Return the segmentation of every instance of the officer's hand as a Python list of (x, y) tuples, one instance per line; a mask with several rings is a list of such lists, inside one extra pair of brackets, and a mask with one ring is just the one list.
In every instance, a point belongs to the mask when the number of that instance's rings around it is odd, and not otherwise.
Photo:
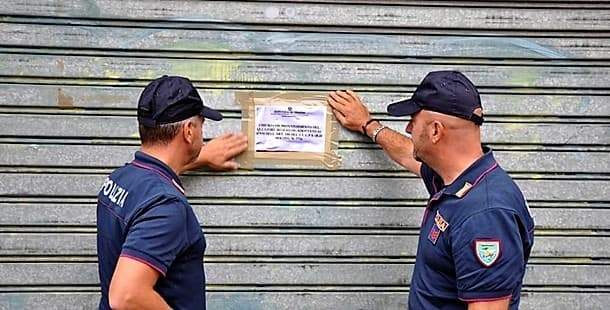
[(346, 128), (353, 131), (364, 133), (362, 128), (370, 118), (370, 113), (367, 107), (362, 102), (358, 96), (351, 89), (346, 91), (335, 91), (330, 93), (326, 98), (327, 102), (332, 108), (333, 113), (339, 122)]
[(206, 166), (213, 170), (220, 171), (224, 171), (235, 170), (239, 168), (239, 164), (233, 159), (238, 155), (245, 151), (248, 145), (247, 136), (241, 133), (228, 133), (213, 139), (203, 146), (197, 160), (199, 167)]

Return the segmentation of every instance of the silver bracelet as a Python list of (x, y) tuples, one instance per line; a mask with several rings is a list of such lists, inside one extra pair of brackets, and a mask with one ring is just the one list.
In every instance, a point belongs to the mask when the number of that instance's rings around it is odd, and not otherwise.
[(378, 134), (384, 129), (388, 128), (387, 126), (383, 125), (381, 125), (381, 126), (375, 129), (371, 137), (373, 142), (376, 143), (377, 137)]

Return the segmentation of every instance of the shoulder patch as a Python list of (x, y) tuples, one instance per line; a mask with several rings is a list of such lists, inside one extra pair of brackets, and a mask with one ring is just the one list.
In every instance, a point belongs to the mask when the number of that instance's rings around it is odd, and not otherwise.
[(497, 260), (500, 256), (500, 240), (475, 240), (475, 254), (477, 258), (482, 265), (486, 267), (491, 267)]

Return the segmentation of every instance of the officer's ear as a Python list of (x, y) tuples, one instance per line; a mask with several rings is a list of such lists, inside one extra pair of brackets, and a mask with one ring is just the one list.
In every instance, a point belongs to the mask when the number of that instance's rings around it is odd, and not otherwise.
[(429, 124), (428, 129), (428, 135), (429, 141), (430, 141), (435, 144), (439, 142), (442, 138), (444, 134), (445, 127), (443, 123), (438, 120), (434, 120)]
[(187, 120), (187, 121), (183, 123), (182, 128), (182, 135), (183, 139), (189, 144), (191, 144), (194, 142), (195, 136), (196, 125), (192, 118), (191, 118)]

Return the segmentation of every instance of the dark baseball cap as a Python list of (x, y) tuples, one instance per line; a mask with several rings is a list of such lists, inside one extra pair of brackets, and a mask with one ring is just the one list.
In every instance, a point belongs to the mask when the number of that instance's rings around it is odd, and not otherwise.
[(217, 121), (223, 120), (220, 112), (205, 106), (203, 101), (198, 92), (190, 80), (184, 77), (163, 75), (163, 76), (154, 80), (145, 87), (139, 98), (137, 114), (139, 123), (146, 127), (155, 127), (159, 125), (177, 122), (184, 120), (196, 115), (200, 115), (205, 118)]
[(389, 114), (395, 116), (400, 116), (411, 115), (423, 109), (441, 113), (458, 117), (471, 121), (478, 125), (483, 124), (483, 117), (474, 113), (478, 109), (482, 109), (480, 96), (474, 84), (464, 75), (457, 71), (436, 71), (428, 73), (421, 83), (417, 88), (410, 99), (404, 100), (390, 104), (387, 108)]

